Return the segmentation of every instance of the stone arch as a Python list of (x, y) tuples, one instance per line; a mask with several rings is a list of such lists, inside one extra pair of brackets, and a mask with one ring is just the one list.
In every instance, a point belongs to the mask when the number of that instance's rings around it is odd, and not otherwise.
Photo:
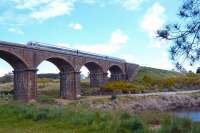
[(85, 63), (81, 66), (84, 66), (88, 69), (90, 73), (89, 74), (90, 82), (90, 86), (93, 87), (98, 87), (102, 86), (104, 79), (103, 80), (104, 76), (104, 72), (102, 66), (98, 63), (94, 61), (89, 61)]
[(35, 70), (31, 69), (28, 65), (23, 59), (23, 58), (13, 53), (7, 51), (1, 50), (0, 51), (0, 58), (4, 60), (10, 64), (14, 70), (13, 72), (14, 76), (13, 83), (14, 81), (14, 98), (18, 100), (25, 101), (29, 100), (30, 99), (34, 99), (36, 94), (35, 87), (35, 78), (34, 76)]
[(44, 61), (48, 61), (55, 65), (59, 70), (60, 71), (59, 75), (60, 79), (60, 97), (62, 98), (75, 99), (76, 97), (76, 93), (77, 89), (76, 84), (77, 80), (79, 81), (77, 77), (76, 78), (76, 73), (74, 68), (72, 64), (68, 61), (63, 58), (57, 57), (52, 57), (44, 59), (41, 63)]
[(111, 65), (108, 70), (108, 72), (109, 70), (111, 75), (110, 76), (110, 80), (124, 80), (125, 78), (125, 74), (122, 68), (118, 65)]
[(28, 69), (28, 65), (29, 66), (24, 60), (24, 59), (19, 56), (8, 51), (2, 50), (0, 50), (0, 58), (1, 58), (7, 62), (12, 66), (14, 70), (19, 70)]
[(70, 72), (71, 71), (75, 71), (75, 68), (72, 62), (68, 60), (65, 59), (65, 58), (58, 56), (51, 56), (53, 57), (48, 57), (44, 58), (37, 62), (36, 67), (36, 68), (44, 61), (48, 61), (52, 63), (61, 71)]
[(88, 70), (91, 72), (102, 72), (103, 70), (102, 66), (100, 65), (98, 65), (100, 64), (94, 61), (90, 61), (83, 64), (88, 68)]

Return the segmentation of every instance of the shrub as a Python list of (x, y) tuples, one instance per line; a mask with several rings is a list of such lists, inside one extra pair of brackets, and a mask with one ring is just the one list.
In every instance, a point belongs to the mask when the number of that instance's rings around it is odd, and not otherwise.
[(105, 84), (103, 88), (106, 90), (112, 90), (114, 92), (121, 91), (126, 93), (129, 92), (135, 93), (133, 92), (139, 92), (143, 91), (143, 88), (135, 84), (129, 82), (123, 81), (114, 81), (110, 82), (107, 82), (109, 83)]
[(151, 85), (155, 85), (156, 83), (156, 82), (155, 78), (153, 78), (147, 75), (144, 75), (143, 79), (144, 83)]
[(49, 109), (45, 108), (43, 108), (39, 110), (36, 114), (34, 120), (37, 121), (44, 120), (48, 119)]
[(122, 120), (121, 126), (124, 127), (125, 127), (131, 131), (135, 133), (143, 133), (145, 131), (145, 127), (142, 121), (140, 121), (142, 120), (136, 117), (131, 117), (131, 118), (127, 120), (127, 119), (123, 121)]
[(176, 78), (172, 77), (171, 78), (167, 78), (160, 81), (160, 83), (163, 89), (164, 88), (170, 88), (174, 86), (175, 86), (176, 82)]
[(137, 86), (144, 86), (139, 88), (141, 91), (143, 87), (143, 89), (144, 91), (149, 90), (162, 91), (162, 89), (166, 89), (170, 90), (174, 88), (177, 89), (185, 89), (195, 87), (200, 85), (200, 75), (198, 75), (193, 73), (190, 73), (182, 75), (168, 77), (164, 78), (156, 78), (155, 76), (153, 77), (146, 75), (144, 75), (143, 79), (137, 80), (132, 83), (137, 84)]
[(11, 73), (9, 73), (7, 74), (2, 77), (0, 77), (0, 83), (8, 83), (13, 81), (13, 74)]

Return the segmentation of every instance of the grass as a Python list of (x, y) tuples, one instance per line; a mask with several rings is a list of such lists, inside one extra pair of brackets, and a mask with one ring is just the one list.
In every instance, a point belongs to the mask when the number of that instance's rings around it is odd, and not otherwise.
[[(122, 124), (123, 117), (119, 112), (109, 113), (111, 112), (106, 112), (92, 111), (75, 106), (61, 107), (58, 108), (57, 106), (53, 107), (47, 106), (39, 107), (36, 105), (25, 105), (17, 103), (13, 104), (2, 104), (0, 107), (0, 132), (13, 133), (25, 133), (30, 132), (30, 133), (34, 132), (41, 133), (65, 133), (63, 132), (82, 133), (90, 132), (97, 133), (116, 133), (120, 131), (126, 131), (127, 133), (133, 130), (138, 130), (137, 124), (140, 128), (142, 124), (139, 120), (137, 120), (131, 117), (126, 118)], [(133, 122), (133, 125), (130, 124)]]
[(145, 75), (153, 78), (160, 79), (171, 78), (169, 77), (179, 76), (183, 74), (174, 71), (159, 69), (148, 67), (141, 67), (136, 77), (136, 80), (142, 80)]
[[(36, 103), (23, 104), (12, 100), (10, 96), (6, 96), (0, 97), (0, 133), (68, 133), (200, 133), (200, 124), (192, 122), (190, 119), (183, 118), (179, 118), (169, 113), (163, 112), (142, 112), (135, 114), (130, 114), (122, 111), (118, 109), (108, 111), (104, 111), (96, 110), (89, 108), (88, 105), (83, 102), (79, 101), (75, 101), (70, 103), (66, 105), (59, 105), (55, 102), (55, 98), (59, 98), (59, 80), (55, 79), (47, 79), (43, 78), (38, 80), (38, 90), (39, 96)], [(146, 75), (145, 83), (149, 82), (151, 84), (155, 83), (152, 80), (157, 79), (162, 80), (169, 79), (172, 77), (181, 76), (181, 74), (176, 72), (157, 69), (142, 67), (139, 72), (136, 79), (139, 81), (143, 80)], [(0, 91), (10, 91), (12, 87), (12, 83), (6, 83), (0, 85)], [(82, 86), (87, 89), (84, 90), (85, 95), (90, 95), (94, 93), (93, 90), (89, 90), (89, 84), (83, 81)], [(119, 97), (119, 99), (125, 102), (128, 100), (135, 100), (128, 97)], [(106, 102), (111, 99), (98, 99), (95, 101), (101, 103)], [(161, 84), (172, 85), (172, 80), (168, 80), (165, 82)], [(189, 83), (196, 77), (188, 77), (186, 81)], [(127, 89), (131, 84), (126, 84)], [(118, 83), (115, 89), (118, 89)], [(198, 97), (197, 93), (195, 96)]]
[(33, 103), (25, 104), (19, 103), (12, 101), (8, 101), (0, 100), (0, 133), (63, 133), (200, 133), (200, 125), (197, 123), (193, 123), (190, 119), (174, 117), (174, 116), (168, 113), (154, 112), (141, 112), (137, 114), (130, 114), (126, 112), (122, 112), (119, 110), (106, 111), (102, 111), (91, 109), (78, 103), (75, 103), (64, 106), (53, 104), (45, 104)]

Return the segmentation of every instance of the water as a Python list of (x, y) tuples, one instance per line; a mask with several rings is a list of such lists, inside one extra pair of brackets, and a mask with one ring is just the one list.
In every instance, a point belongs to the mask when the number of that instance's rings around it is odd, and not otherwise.
[(175, 114), (180, 117), (184, 117), (192, 119), (194, 122), (200, 122), (200, 111), (182, 111), (180, 112), (176, 112)]

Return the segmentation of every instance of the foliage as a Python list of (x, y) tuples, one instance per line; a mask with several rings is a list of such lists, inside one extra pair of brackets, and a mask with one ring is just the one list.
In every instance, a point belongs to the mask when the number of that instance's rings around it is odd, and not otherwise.
[[(0, 105), (0, 125), (1, 123), (0, 132), (5, 131), (15, 133), (15, 131), (19, 131), (20, 133), (24, 133), (28, 131), (31, 132), (44, 133), (49, 132), (47, 133), (62, 132), (70, 132), (85, 133), (89, 132), (100, 133), (104, 132), (107, 133), (117, 133), (122, 131), (122, 133), (130, 133), (134, 132), (143, 131), (144, 125), (141, 120), (130, 115), (123, 116), (124, 113), (116, 112), (103, 112), (86, 110), (79, 107), (71, 106), (66, 107), (61, 107), (39, 106), (35, 104), (31, 104), (27, 105), (15, 103), (16, 104), (6, 104)], [(11, 129), (12, 126), (12, 131)]]
[(48, 73), (46, 74), (38, 74), (38, 78), (42, 78), (55, 79), (59, 79), (59, 74)]
[(7, 74), (2, 77), (0, 77), (0, 83), (8, 83), (13, 81), (13, 74), (11, 73), (9, 73)]
[(135, 92), (139, 93), (137, 92), (142, 92), (143, 90), (142, 86), (137, 85), (126, 81), (113, 81), (106, 83), (103, 87), (103, 89), (115, 91), (131, 92)]
[(162, 122), (161, 127), (162, 128), (158, 131), (161, 133), (169, 133), (167, 132), (172, 133), (192, 133), (193, 131), (193, 124), (191, 120), (186, 118), (182, 118), (182, 119), (175, 117), (170, 117), (166, 119)]
[(160, 78), (152, 77), (148, 75), (143, 75), (145, 76), (141, 79), (138, 79), (131, 83), (130, 83), (123, 81), (115, 81), (105, 84), (104, 89), (109, 90), (121, 92), (139, 93), (143, 92), (147, 92), (165, 91), (169, 90), (168, 91), (176, 89), (176, 90), (193, 89), (196, 87), (200, 86), (200, 75), (192, 73), (188, 73), (184, 75), (183, 74), (165, 78)]
[(154, 79), (163, 79), (176, 76), (181, 76), (184, 74), (171, 70), (172, 71), (166, 70), (153, 68), (147, 67), (140, 67), (140, 69), (136, 77), (136, 80), (141, 80), (143, 79), (145, 75), (150, 77)]
[(186, 61), (188, 61), (190, 65), (192, 65), (199, 61), (200, 57), (200, 30), (200, 1), (198, 0), (183, 0), (183, 2), (179, 10), (178, 14), (180, 18), (180, 22), (179, 22), (172, 24), (167, 25), (161, 30), (157, 31), (159, 37), (166, 40), (171, 40), (175, 43), (171, 46), (170, 52), (172, 61), (174, 61), (175, 64), (178, 69), (183, 70), (182, 64)]
[[(87, 108), (80, 105), (79, 106), (71, 104), (72, 105), (63, 106), (51, 105), (51, 106), (34, 103), (28, 104), (17, 103), (13, 101), (11, 102), (6, 102), (0, 101), (0, 132), (13, 133), (25, 133), (29, 132), (31, 133), (35, 132), (40, 133), (53, 133), (57, 132), (62, 133), (68, 132), (85, 133), (122, 133), (190, 133), (199, 133), (200, 131), (199, 124), (194, 123), (190, 120), (185, 118), (181, 118), (175, 117), (169, 114), (156, 112), (149, 112), (137, 114), (132, 115), (126, 112), (121, 112), (118, 110), (108, 112), (104, 111), (91, 110)], [(160, 125), (160, 128), (155, 130), (150, 127), (154, 125)], [(152, 122), (156, 118), (158, 122)]]

